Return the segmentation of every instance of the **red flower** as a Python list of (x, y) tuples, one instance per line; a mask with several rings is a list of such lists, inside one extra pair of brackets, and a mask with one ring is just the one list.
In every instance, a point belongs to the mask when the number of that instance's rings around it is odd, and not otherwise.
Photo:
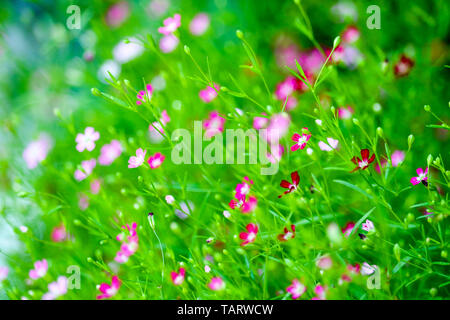
[(277, 196), (280, 198), (284, 195), (288, 193), (290, 193), (296, 190), (299, 184), (300, 180), (300, 179), (299, 175), (297, 171), (293, 172), (291, 174), (292, 183), (289, 182), (285, 180), (282, 180), (280, 184), (281, 187), (288, 189), (288, 190), (283, 193), (284, 194)]
[(373, 154), (369, 159), (370, 151), (367, 149), (362, 149), (360, 153), (361, 153), (361, 156), (362, 160), (358, 157), (353, 157), (351, 160), (357, 167), (350, 172), (354, 172), (360, 169), (364, 170), (368, 168), (369, 164), (373, 162), (375, 159), (375, 154)]
[(412, 68), (414, 65), (414, 61), (404, 55), (402, 55), (399, 61), (399, 62), (396, 63), (394, 67), (394, 73), (396, 77), (400, 77), (407, 76), (410, 72)]
[(258, 231), (258, 227), (256, 224), (252, 223), (251, 223), (247, 225), (246, 228), (248, 232), (241, 232), (239, 235), (240, 239), (244, 240), (241, 244), (241, 246), (244, 246), (249, 244), (255, 241)]
[(278, 235), (278, 240), (283, 242), (294, 238), (295, 236), (295, 225), (292, 224), (291, 226), (291, 230), (293, 231), (289, 231), (287, 227), (284, 228), (284, 233)]

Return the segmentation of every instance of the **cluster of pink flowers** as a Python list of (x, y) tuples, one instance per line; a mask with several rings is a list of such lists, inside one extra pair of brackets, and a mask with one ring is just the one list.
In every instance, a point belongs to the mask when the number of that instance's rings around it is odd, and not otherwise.
[(128, 261), (129, 257), (133, 255), (137, 251), (138, 247), (138, 236), (136, 230), (138, 225), (134, 222), (131, 226), (127, 224), (127, 225), (121, 227), (126, 231), (117, 235), (116, 239), (121, 242), (121, 246), (114, 259), (117, 263), (125, 263)]
[(136, 102), (137, 105), (143, 105), (141, 104), (151, 100), (152, 95), (153, 91), (153, 88), (151, 84), (147, 84), (145, 90), (140, 90), (137, 94), (137, 98), (138, 100)]
[(203, 121), (203, 127), (205, 130), (205, 137), (210, 138), (216, 135), (217, 134), (222, 133), (224, 129), (225, 118), (224, 118), (216, 111), (211, 111), (208, 119)]
[(243, 182), (236, 185), (234, 198), (229, 203), (230, 208), (233, 209), (239, 208), (242, 213), (249, 213), (253, 211), (256, 207), (257, 203), (257, 198), (249, 195), (250, 190), (253, 183), (246, 175)]
[(181, 14), (176, 14), (172, 17), (166, 18), (163, 22), (164, 25), (162, 27), (158, 28), (158, 32), (164, 35), (160, 40), (159, 45), (160, 48), (163, 53), (169, 53), (173, 51), (177, 47), (179, 43), (179, 39), (173, 34), (181, 25)]

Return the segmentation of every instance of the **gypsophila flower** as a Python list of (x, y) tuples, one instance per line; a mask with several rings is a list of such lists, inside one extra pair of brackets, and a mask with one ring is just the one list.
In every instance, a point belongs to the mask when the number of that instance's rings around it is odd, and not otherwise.
[(78, 150), (77, 151), (81, 152), (85, 150), (90, 151), (94, 150), (95, 146), (95, 141), (96, 141), (100, 138), (100, 134), (92, 127), (86, 127), (84, 133), (85, 134), (79, 133), (78, 133), (75, 140), (77, 144), (76, 149)]

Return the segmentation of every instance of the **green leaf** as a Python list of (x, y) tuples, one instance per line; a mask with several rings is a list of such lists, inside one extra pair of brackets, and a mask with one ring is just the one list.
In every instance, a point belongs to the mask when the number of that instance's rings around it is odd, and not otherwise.
[(352, 189), (362, 194), (368, 198), (371, 199), (373, 199), (373, 196), (370, 195), (366, 192), (357, 186), (350, 183), (346, 181), (340, 180), (333, 180), (334, 182), (347, 186), (347, 187)]

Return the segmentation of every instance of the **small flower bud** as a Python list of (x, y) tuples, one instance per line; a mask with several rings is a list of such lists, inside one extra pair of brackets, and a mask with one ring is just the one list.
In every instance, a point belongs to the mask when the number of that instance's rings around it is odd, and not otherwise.
[(185, 44), (184, 49), (185, 53), (188, 55), (190, 55), (190, 48), (186, 45)]
[(414, 141), (414, 137), (411, 133), (408, 137), (408, 148), (410, 149)]
[(332, 113), (334, 116), (335, 114), (335, 107), (333, 106), (332, 105), (330, 109)]
[(341, 40), (340, 36), (338, 36), (334, 39), (333, 44), (333, 48), (338, 48), (336, 47), (340, 44)]
[(442, 250), (441, 253), (441, 257), (445, 259), (446, 259), (448, 255), (447, 256), (447, 251), (446, 250)]
[(415, 217), (412, 213), (408, 213), (407, 217), (407, 221), (411, 223), (414, 222), (415, 218)]
[(426, 112), (430, 112), (431, 109), (429, 105), (424, 105), (424, 109)]
[(427, 158), (427, 166), (431, 166), (430, 165), (433, 160), (433, 157), (430, 153)]
[(400, 262), (401, 258), (401, 251), (400, 247), (398, 243), (397, 242), (394, 246), (393, 251), (394, 251), (394, 255), (398, 262)]
[(93, 88), (92, 87), (91, 92), (94, 96), (101, 97), (101, 93), (99, 89), (95, 88)]
[(359, 125), (359, 120), (357, 118), (353, 118), (352, 120), (355, 125)]
[(380, 127), (379, 126), (376, 130), (378, 136), (382, 138), (384, 138), (384, 133), (382, 128)]
[(148, 215), (148, 221), (150, 226), (154, 231), (155, 229), (155, 223), (154, 216), (153, 212), (150, 212)]
[(243, 32), (241, 30), (237, 30), (236, 32), (236, 36), (240, 39), (242, 40), (244, 37)]
[(435, 297), (436, 296), (438, 291), (437, 289), (433, 287), (434, 288), (431, 288), (429, 292), (432, 297)]

